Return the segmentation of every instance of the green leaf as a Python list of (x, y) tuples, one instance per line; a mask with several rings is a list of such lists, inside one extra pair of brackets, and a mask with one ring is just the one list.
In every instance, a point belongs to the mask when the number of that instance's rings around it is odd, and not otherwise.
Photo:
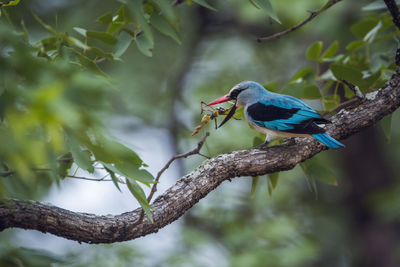
[[(62, 160), (64, 161), (58, 161), (57, 172), (57, 173), (61, 178), (65, 178), (68, 174), (68, 170), (72, 167), (73, 161), (66, 161)], [(69, 152), (60, 157), (61, 158), (71, 158), (72, 156), (70, 152)]]
[(345, 80), (361, 88), (363, 85), (363, 75), (361, 71), (357, 69), (340, 64), (330, 64), (330, 68), (336, 79), (341, 80)]
[(369, 43), (372, 43), (374, 40), (378, 32), (382, 27), (382, 21), (379, 21), (375, 27), (373, 28), (364, 36), (363, 41), (365, 41)]
[(313, 156), (315, 157), (311, 158), (300, 164), (306, 176), (310, 177), (315, 180), (318, 180), (324, 183), (331, 185), (337, 186), (338, 184), (336, 176), (332, 169), (330, 167), (323, 163), (319, 156)]
[(92, 60), (80, 53), (76, 51), (75, 50), (75, 55), (76, 55), (78, 59), (80, 64), (89, 70), (96, 72), (101, 75), (103, 76), (107, 76), (99, 67), (99, 66), (92, 61)]
[(210, 5), (204, 0), (194, 0), (192, 1), (204, 7), (214, 11), (217, 11), (215, 8)]
[(143, 14), (143, 9), (142, 0), (131, 0), (131, 2), (132, 8), (130, 9), (137, 21), (143, 31), (146, 40), (150, 47), (153, 47), (154, 45), (153, 35), (150, 27)]
[(137, 183), (137, 182), (132, 179), (128, 179), (126, 180), (128, 188), (133, 195), (138, 201), (140, 205), (144, 211), (151, 222), (154, 223), (153, 217), (151, 212), (152, 208), (149, 204), (145, 196), (143, 189)]
[(306, 169), (303, 164), (304, 163), (299, 163), (300, 166), (303, 171), (304, 176), (306, 180), (308, 188), (309, 188), (310, 192), (314, 192), (316, 200), (317, 198), (318, 200), (318, 193), (316, 181), (315, 177), (311, 176), (306, 170)]
[(332, 94), (334, 95), (329, 95), (324, 97), (323, 100), (323, 102), (324, 110), (329, 111), (337, 107), (340, 103), (340, 96), (336, 94)]
[(120, 36), (119, 34), (118, 40), (115, 46), (115, 50), (114, 55), (117, 59), (123, 55), (130, 45), (133, 39), (133, 37), (129, 34), (125, 32), (121, 32)]
[(114, 164), (114, 168), (112, 168), (108, 165), (109, 168), (114, 171), (126, 177), (132, 178), (136, 180), (140, 181), (144, 183), (149, 184), (154, 182), (154, 178), (148, 171), (143, 169), (139, 169), (134, 163), (128, 162), (118, 162)]
[(1, 1), (0, 3), (0, 7), (10, 6), (14, 6), (18, 4), (20, 1), (21, 0), (11, 0), (9, 1)]
[(378, 21), (376, 18), (367, 18), (369, 19), (362, 20), (356, 23), (350, 27), (351, 32), (357, 37), (361, 39), (363, 39), (365, 35), (369, 32), (377, 25)]
[(112, 54), (104, 51), (101, 49), (97, 47), (95, 47), (91, 46), (93, 47), (88, 47), (88, 49), (89, 51), (94, 53), (97, 57), (101, 58), (105, 58), (109, 60), (113, 60), (114, 58)]
[(157, 30), (166, 35), (170, 37), (174, 40), (179, 44), (181, 44), (179, 37), (175, 31), (168, 23), (168, 22), (158, 15), (153, 15), (151, 18), (151, 23)]
[(346, 47), (346, 50), (351, 51), (355, 51), (361, 48), (365, 45), (365, 42), (363, 41), (352, 41), (354, 42), (350, 42)]
[(110, 34), (106, 32), (90, 31), (86, 31), (86, 36), (89, 38), (95, 39), (103, 42), (104, 43), (111, 45), (115, 45), (117, 41), (117, 39), (113, 36)]
[(253, 139), (253, 147), (255, 147), (264, 143), (264, 141), (261, 137), (260, 139), (260, 136), (255, 136)]
[(254, 176), (256, 177), (252, 177), (252, 182), (251, 189), (250, 198), (252, 198), (253, 199), (255, 195), (258, 183), (260, 178), (259, 176)]
[(81, 35), (86, 38), (87, 37), (86, 32), (87, 34), (87, 30), (79, 27), (73, 27), (73, 29)]
[(271, 182), (272, 188), (274, 190), (276, 189), (278, 181), (279, 176), (279, 172), (274, 172), (276, 173), (272, 173), (267, 175), (270, 182)]
[(102, 23), (105, 24), (110, 24), (112, 22), (113, 18), (113, 14), (110, 12), (107, 13), (101, 16), (97, 19), (97, 21)]
[(322, 50), (322, 45), (323, 45), (322, 41), (317, 41), (308, 47), (306, 51), (306, 57), (308, 60), (317, 61), (318, 61), (320, 55)]
[(109, 173), (114, 185), (115, 185), (120, 192), (122, 192), (119, 186), (119, 182), (120, 182), (118, 178), (116, 177), (115, 172), (108, 168), (107, 167), (106, 165), (103, 165), (106, 171)]
[(126, 5), (122, 5), (118, 10), (116, 13), (116, 15), (112, 18), (112, 22), (109, 25), (107, 32), (111, 34), (115, 33), (121, 26), (123, 26), (125, 19)]
[(272, 19), (281, 24), (281, 22), (278, 17), (269, 0), (251, 0), (252, 4), (257, 7), (263, 9)]
[(295, 82), (299, 83), (305, 80), (307, 81), (311, 81), (314, 80), (315, 76), (315, 74), (314, 70), (311, 66), (307, 66), (302, 68), (291, 78), (290, 82)]
[(177, 18), (174, 11), (172, 6), (170, 2), (166, 0), (158, 0), (157, 2), (163, 14), (170, 23), (174, 24), (177, 22)]
[(387, 143), (390, 143), (391, 139), (392, 114), (386, 116), (380, 121), (380, 125), (384, 133)]
[(304, 87), (304, 89), (303, 98), (308, 99), (320, 99), (322, 97), (321, 93), (319, 89), (316, 85), (311, 85)]
[(44, 51), (49, 51), (56, 50), (57, 48), (57, 43), (58, 39), (55, 37), (51, 37), (43, 39), (40, 41), (43, 47)]
[(153, 47), (151, 43), (142, 35), (138, 36), (137, 35), (135, 42), (136, 40), (136, 44), (140, 52), (146, 56), (151, 57), (152, 57), (152, 53)]
[(91, 152), (85, 149), (82, 149), (75, 139), (72, 137), (68, 137), (67, 139), (67, 143), (72, 154), (72, 158), (73, 158), (75, 163), (82, 169), (88, 171), (89, 173), (93, 173), (94, 171), (93, 162), (91, 158)]
[(65, 39), (68, 43), (73, 45), (84, 50), (85, 50), (89, 49), (89, 45), (88, 47), (87, 45), (83, 43), (79, 40), (78, 39), (71, 36), (65, 36)]
[(326, 59), (326, 58), (330, 58), (334, 57), (338, 50), (339, 46), (338, 42), (336, 39), (324, 52), (321, 57), (321, 58)]
[(106, 163), (127, 162), (139, 168), (142, 166), (143, 162), (137, 154), (132, 150), (122, 144), (115, 141), (109, 139), (101, 135), (95, 137), (94, 143), (91, 139), (87, 138), (86, 139), (85, 145), (92, 151), (95, 156), (96, 160)]

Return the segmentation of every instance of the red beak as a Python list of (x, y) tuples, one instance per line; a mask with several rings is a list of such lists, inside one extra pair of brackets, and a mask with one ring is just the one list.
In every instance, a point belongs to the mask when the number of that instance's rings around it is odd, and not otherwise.
[(230, 100), (229, 98), (229, 94), (225, 95), (213, 101), (206, 105), (209, 106), (221, 103), (226, 102)]

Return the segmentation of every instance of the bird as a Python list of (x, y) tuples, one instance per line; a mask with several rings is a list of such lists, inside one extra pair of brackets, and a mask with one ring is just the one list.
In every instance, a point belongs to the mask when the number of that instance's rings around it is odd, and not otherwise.
[(256, 148), (265, 147), (272, 139), (280, 137), (286, 138), (297, 137), (313, 137), (328, 147), (334, 149), (344, 147), (344, 145), (327, 134), (324, 129), (318, 125), (332, 123), (327, 119), (323, 118), (318, 112), (314, 110), (308, 105), (299, 99), (292, 96), (271, 92), (266, 89), (259, 83), (252, 81), (244, 81), (237, 84), (225, 95), (211, 102), (206, 105), (210, 106), (229, 101), (236, 101), (228, 114), (218, 127), (222, 127), (234, 114), (238, 108), (244, 107), (244, 115), (247, 121), (258, 131), (266, 135), (265, 142)]

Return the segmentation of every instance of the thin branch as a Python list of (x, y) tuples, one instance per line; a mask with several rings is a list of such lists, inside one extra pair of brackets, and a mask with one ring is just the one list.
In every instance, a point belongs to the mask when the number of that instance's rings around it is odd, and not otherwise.
[(101, 178), (93, 178), (78, 176), (68, 175), (65, 177), (71, 178), (84, 180), (93, 181), (98, 181), (96, 182), (105, 181), (112, 181), (112, 179), (105, 179), (106, 176), (105, 176)]
[[(186, 158), (192, 155), (196, 155), (197, 154), (208, 158), (208, 157), (200, 153), (200, 151), (204, 144), (207, 138), (210, 134), (209, 132), (206, 132), (205, 135), (202, 140), (198, 143), (196, 148), (186, 153), (176, 155), (171, 158), (167, 163), (158, 173), (156, 177), (150, 193), (147, 199), (147, 200), (149, 204), (152, 199), (152, 198), (157, 190), (157, 185), (159, 182), (161, 176), (170, 166), (175, 160), (182, 158)], [(138, 223), (141, 223), (144, 217), (144, 211), (142, 210)]]
[(300, 23), (286, 30), (269, 36), (263, 37), (258, 38), (257, 41), (260, 42), (274, 39), (278, 39), (285, 35), (286, 35), (298, 29), (306, 24), (312, 20), (320, 14), (342, 0), (331, 0), (324, 6), (318, 10), (310, 12), (310, 13), (309, 17)]
[[(396, 2), (394, 1), (396, 0), (384, 0), (385, 3), (393, 19), (393, 23), (395, 24), (398, 29), (400, 29), (400, 13)], [(400, 48), (398, 48), (395, 55), (395, 62), (397, 66), (400, 66)]]
[(393, 23), (398, 27), (396, 28), (400, 29), (400, 13), (397, 5), (395, 1), (396, 0), (384, 0), (385, 3), (390, 13), (393, 18)]
[(359, 87), (351, 83), (346, 80), (340, 80), (343, 84), (347, 85), (354, 93), (357, 98), (363, 98), (364, 96), (360, 89), (359, 88)]

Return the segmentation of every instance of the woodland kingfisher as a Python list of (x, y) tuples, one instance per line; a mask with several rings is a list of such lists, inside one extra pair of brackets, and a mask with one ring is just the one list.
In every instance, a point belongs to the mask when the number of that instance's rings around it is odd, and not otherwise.
[(271, 92), (265, 89), (261, 84), (251, 81), (243, 81), (232, 88), (229, 93), (209, 103), (208, 106), (214, 105), (232, 100), (237, 100), (228, 114), (219, 126), (220, 127), (228, 121), (234, 114), (237, 108), (244, 107), (244, 115), (247, 121), (258, 131), (266, 135), (266, 139), (264, 143), (257, 147), (263, 147), (267, 145), (271, 139), (279, 137), (313, 137), (325, 145), (330, 148), (334, 149), (345, 146), (324, 132), (326, 130), (317, 124), (326, 124), (331, 122), (323, 117), (300, 99), (290, 96)]

